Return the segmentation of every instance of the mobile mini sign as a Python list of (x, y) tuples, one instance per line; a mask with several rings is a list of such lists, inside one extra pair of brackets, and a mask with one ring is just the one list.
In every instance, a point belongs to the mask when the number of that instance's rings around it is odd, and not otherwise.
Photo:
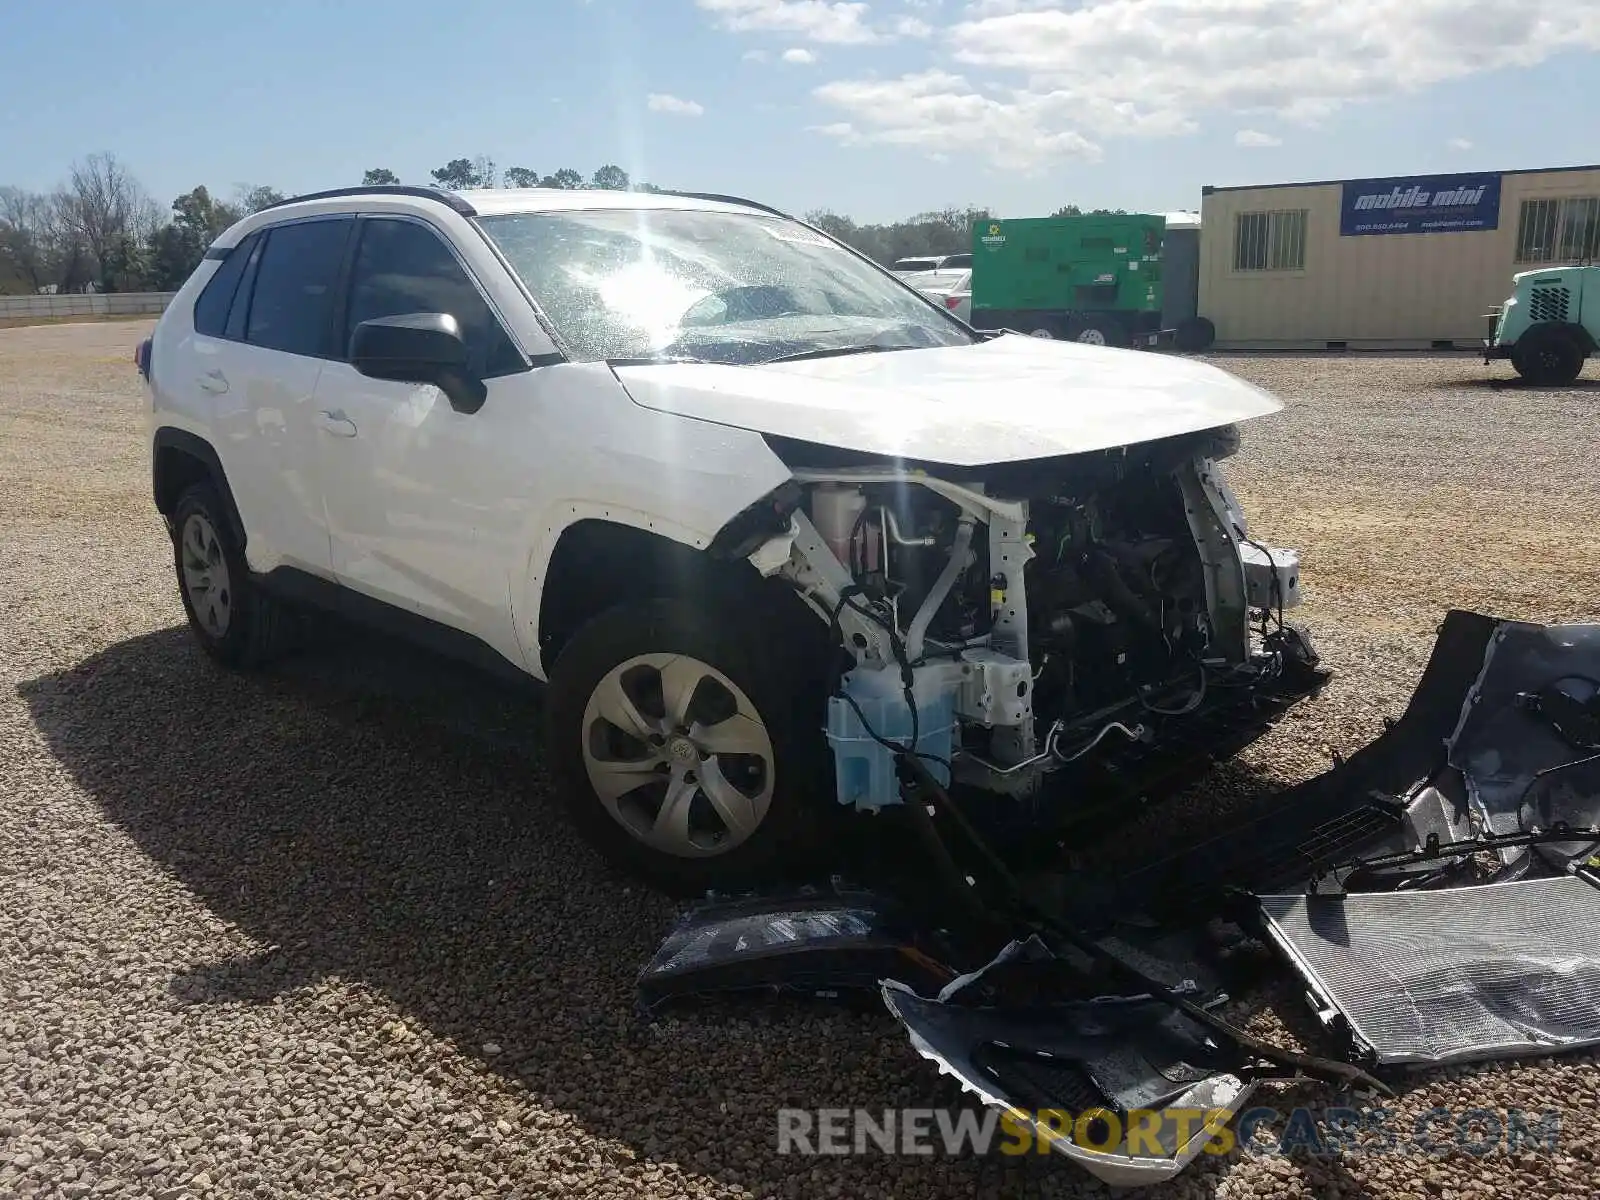
[(1472, 175), (1455, 174), (1439, 176), (1384, 178), (1343, 182), (1340, 232), (1342, 236), (1492, 230), (1498, 227), (1501, 186), (1500, 174)]

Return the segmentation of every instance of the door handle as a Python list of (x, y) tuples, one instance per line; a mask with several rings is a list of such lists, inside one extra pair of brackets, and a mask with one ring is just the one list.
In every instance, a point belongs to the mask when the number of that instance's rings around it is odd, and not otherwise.
[(214, 394), (222, 394), (228, 392), (229, 384), (222, 372), (214, 369), (200, 376), (197, 381), (199, 387), (206, 392)]
[(325, 432), (334, 436), (349, 438), (357, 436), (357, 426), (345, 414), (342, 410), (322, 410), (317, 416), (317, 424)]

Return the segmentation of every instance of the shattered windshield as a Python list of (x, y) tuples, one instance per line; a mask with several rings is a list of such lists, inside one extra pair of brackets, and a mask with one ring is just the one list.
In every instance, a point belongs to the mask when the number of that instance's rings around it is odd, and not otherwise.
[(743, 365), (789, 357), (966, 344), (973, 337), (912, 291), (830, 240), (798, 223), (779, 217), (697, 210), (609, 209), (513, 214), (480, 218), (481, 226), (508, 259), (578, 361), (673, 357)]

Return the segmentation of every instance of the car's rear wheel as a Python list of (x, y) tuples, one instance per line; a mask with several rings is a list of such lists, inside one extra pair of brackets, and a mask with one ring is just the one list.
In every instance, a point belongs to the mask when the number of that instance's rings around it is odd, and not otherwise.
[(280, 647), (283, 617), (279, 604), (255, 585), (218, 493), (209, 484), (196, 484), (181, 494), (172, 514), (175, 568), (182, 600), (193, 635), (207, 654), (230, 667), (251, 667), (265, 662)]
[(564, 648), (551, 673), (547, 730), (549, 759), (580, 832), (613, 864), (675, 895), (737, 889), (772, 881), (804, 860), (820, 805), (829, 803), (821, 770), (821, 697), (787, 679), (782, 658), (765, 652), (762, 639), (721, 615), (705, 613), (684, 602), (662, 600), (624, 606), (592, 619)]

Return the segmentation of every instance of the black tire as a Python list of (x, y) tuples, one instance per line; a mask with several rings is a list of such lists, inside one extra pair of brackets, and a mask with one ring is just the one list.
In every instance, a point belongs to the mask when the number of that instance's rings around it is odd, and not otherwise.
[(1186, 353), (1198, 353), (1209, 349), (1215, 342), (1215, 327), (1213, 321), (1203, 317), (1186, 318), (1177, 325), (1174, 335), (1174, 344), (1179, 351)]
[(1101, 345), (1109, 347), (1125, 347), (1129, 340), (1125, 330), (1117, 321), (1101, 316), (1073, 316), (1066, 324), (1065, 339), (1086, 344)]
[[(226, 508), (211, 484), (194, 484), (181, 494), (172, 515), (174, 563), (180, 594), (191, 630), (204, 651), (215, 660), (231, 668), (253, 668), (268, 662), (282, 647), (285, 618), (281, 604), (258, 588), (251, 578), (241, 545), (234, 536)], [(226, 584), (218, 591), (227, 608), (227, 622), (220, 630), (201, 615), (185, 573), (185, 537), (200, 528), (192, 522), (202, 522), (214, 536), (215, 555), (226, 568)], [(203, 607), (206, 598), (198, 597)]]
[(1567, 386), (1578, 378), (1587, 354), (1583, 345), (1575, 334), (1557, 324), (1532, 326), (1517, 342), (1511, 356), (1513, 366), (1524, 380), (1535, 386)]
[[(551, 671), (546, 707), (546, 758), (579, 832), (615, 867), (675, 897), (742, 890), (787, 878), (808, 863), (833, 794), (822, 727), (824, 720), (824, 690), (770, 643), (780, 641), (769, 628), (763, 637), (726, 612), (679, 600), (655, 600), (624, 605), (597, 616), (579, 630), (561, 652)], [(592, 738), (616, 738), (608, 723), (585, 723), (591, 699), (617, 668), (643, 656), (665, 654), (690, 657), (722, 674), (753, 705), (772, 747), (770, 800), (754, 831), (730, 848), (702, 857), (667, 853), (635, 836), (604, 803), (591, 780), (586, 755), (595, 748)], [(631, 808), (665, 802), (665, 764), (658, 776), (641, 776), (646, 782), (620, 802)], [(706, 824), (723, 825), (702, 788), (696, 788), (691, 805)], [(606, 758), (632, 758), (652, 752), (643, 740), (626, 735), (626, 751)], [(660, 800), (652, 793), (656, 780), (663, 785)], [(656, 751), (670, 760), (670, 743)], [(723, 690), (713, 681), (713, 701)]]
[(1034, 318), (1021, 323), (1020, 330), (1029, 336), (1047, 340), (1060, 340), (1063, 335), (1062, 327), (1054, 319)]

